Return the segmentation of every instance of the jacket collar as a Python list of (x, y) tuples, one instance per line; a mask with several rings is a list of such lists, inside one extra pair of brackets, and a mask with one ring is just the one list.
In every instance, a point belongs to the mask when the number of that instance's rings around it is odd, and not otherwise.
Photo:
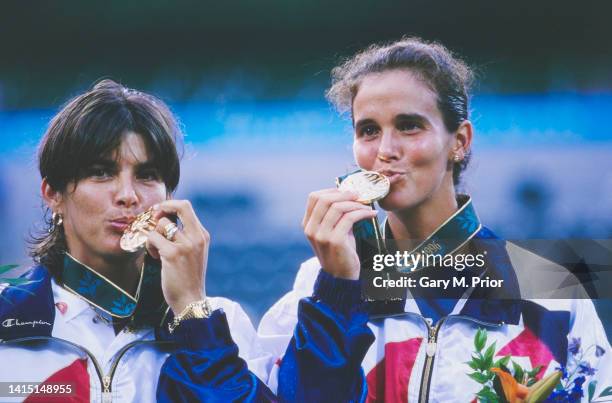
[[(519, 324), (523, 307), (518, 281), (505, 247), (506, 242), (498, 237), (490, 230), (483, 226), (470, 241), (477, 253), (486, 253), (487, 271), (483, 274), (493, 279), (504, 279), (503, 288), (499, 289), (491, 289), (483, 288), (473, 289), (458, 314), (483, 322), (498, 324)], [(413, 301), (401, 300), (394, 300), (368, 302), (371, 315), (382, 315), (395, 314), (408, 311), (412, 312), (417, 308)]]
[[(67, 323), (89, 309), (96, 309), (83, 299), (59, 285), (52, 279), (52, 289), (55, 305), (61, 313), (61, 318)], [(103, 312), (98, 312), (98, 314), (103, 315)]]
[[(21, 277), (30, 280), (19, 288), (9, 287), (2, 291), (0, 302), (0, 340), (9, 340), (26, 337), (51, 337), (56, 313), (52, 282), (52, 277), (44, 266), (39, 265), (30, 270)], [(156, 340), (172, 340), (167, 328), (167, 324), (174, 318), (170, 310), (161, 326), (155, 328)], [(59, 294), (65, 293), (76, 299), (75, 310), (67, 314), (66, 320), (75, 317), (85, 309), (88, 304), (58, 286), (61, 290)]]
[(488, 228), (483, 227), (472, 240), (474, 247), (478, 253), (486, 254), (487, 270), (484, 274), (491, 279), (503, 280), (503, 287), (498, 289), (478, 288), (473, 290), (460, 313), (461, 314), (481, 321), (502, 324), (518, 324), (521, 316), (521, 298), (519, 284), (506, 249), (506, 242), (498, 237)]

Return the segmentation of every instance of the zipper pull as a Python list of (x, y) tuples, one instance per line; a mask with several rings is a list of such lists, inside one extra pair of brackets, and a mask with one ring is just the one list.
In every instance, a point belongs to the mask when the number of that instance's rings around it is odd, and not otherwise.
[(102, 402), (105, 403), (110, 403), (112, 400), (112, 396), (110, 388), (111, 384), (111, 378), (108, 376), (104, 376), (102, 380), (103, 381), (103, 385)]
[(426, 354), (429, 358), (434, 356), (436, 352), (437, 344), (435, 338), (435, 329), (431, 328), (429, 330), (429, 336), (428, 343), (426, 349)]
[(436, 342), (430, 340), (427, 345), (426, 352), (426, 353), (428, 357), (432, 357), (435, 355), (437, 346)]

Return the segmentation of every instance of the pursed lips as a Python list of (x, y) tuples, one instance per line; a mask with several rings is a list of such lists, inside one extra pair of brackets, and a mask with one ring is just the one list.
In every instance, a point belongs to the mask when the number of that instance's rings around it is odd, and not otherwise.
[(134, 220), (135, 216), (123, 216), (121, 217), (120, 217), (109, 220), (110, 224), (112, 228), (122, 232), (129, 227), (129, 226), (133, 220)]
[(378, 170), (376, 171), (382, 174), (388, 178), (391, 184), (398, 181), (405, 173), (404, 171), (400, 171), (391, 169), (381, 169), (383, 170)]

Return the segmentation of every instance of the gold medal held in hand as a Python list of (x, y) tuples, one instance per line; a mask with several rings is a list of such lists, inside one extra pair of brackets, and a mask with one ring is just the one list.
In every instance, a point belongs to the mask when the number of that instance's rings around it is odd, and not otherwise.
[(359, 198), (355, 201), (366, 204), (370, 204), (385, 197), (389, 193), (390, 187), (390, 182), (388, 178), (378, 172), (362, 170), (350, 175), (341, 182), (339, 186), (339, 190), (344, 191), (349, 191), (357, 194)]
[(150, 208), (137, 216), (127, 229), (124, 232), (120, 240), (120, 248), (129, 252), (134, 252), (136, 251), (145, 245), (147, 238), (147, 234), (156, 228), (157, 222), (153, 219), (152, 208)]

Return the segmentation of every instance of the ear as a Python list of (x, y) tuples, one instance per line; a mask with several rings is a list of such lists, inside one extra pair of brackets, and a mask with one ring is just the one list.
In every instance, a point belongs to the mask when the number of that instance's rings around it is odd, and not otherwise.
[(448, 158), (453, 161), (456, 157), (459, 160), (463, 160), (468, 153), (471, 147), (473, 136), (473, 128), (472, 123), (468, 120), (464, 120), (460, 125), (454, 135), (454, 143), (451, 148), (451, 154)]
[(41, 193), (42, 197), (49, 208), (54, 212), (61, 214), (62, 202), (63, 200), (61, 192), (54, 190), (48, 182), (46, 178), (43, 178), (41, 185)]

